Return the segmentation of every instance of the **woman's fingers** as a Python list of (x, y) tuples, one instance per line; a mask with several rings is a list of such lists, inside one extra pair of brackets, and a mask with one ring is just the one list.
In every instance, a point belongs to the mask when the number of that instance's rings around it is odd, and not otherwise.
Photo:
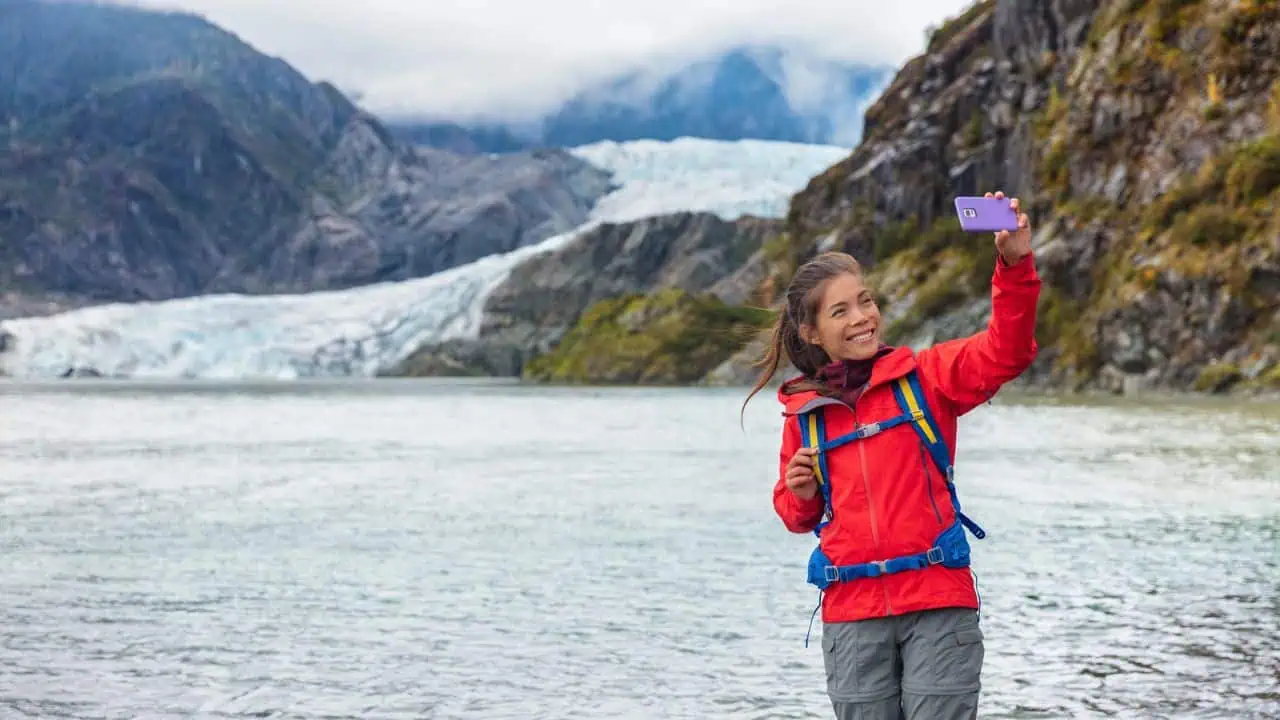
[(788, 484), (793, 486), (806, 483), (814, 478), (814, 474), (809, 468), (801, 467), (796, 467), (787, 472), (787, 480)]

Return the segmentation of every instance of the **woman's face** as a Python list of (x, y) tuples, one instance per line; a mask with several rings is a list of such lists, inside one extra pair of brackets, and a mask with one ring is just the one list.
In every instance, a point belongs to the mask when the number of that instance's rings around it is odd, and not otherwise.
[(803, 325), (800, 330), (804, 339), (823, 348), (832, 361), (869, 359), (874, 356), (881, 343), (880, 313), (872, 295), (858, 275), (844, 273), (828, 280), (819, 289), (815, 325)]

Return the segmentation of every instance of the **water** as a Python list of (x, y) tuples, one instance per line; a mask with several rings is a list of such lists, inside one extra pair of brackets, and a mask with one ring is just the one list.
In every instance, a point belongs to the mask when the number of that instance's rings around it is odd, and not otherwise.
[[(509, 384), (382, 381), (334, 384), (148, 387), (82, 383), (4, 390), (0, 438), (0, 579), (0, 718), (828, 718), (818, 643), (801, 646), (816, 593), (802, 581), (811, 536), (789, 535), (774, 516), (769, 498), (777, 460), (777, 407), (768, 396), (752, 402), (745, 433), (736, 426), (740, 390), (538, 389)], [(962, 421), (961, 498), (991, 535), (974, 546), (987, 640), (983, 718), (1260, 718), (1280, 715), (1280, 502), (1280, 409), (1273, 406), (1081, 405), (1003, 400)]]

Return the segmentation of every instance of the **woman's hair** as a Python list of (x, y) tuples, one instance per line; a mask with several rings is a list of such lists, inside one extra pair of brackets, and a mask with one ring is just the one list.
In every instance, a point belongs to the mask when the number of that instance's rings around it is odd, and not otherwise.
[(830, 362), (827, 353), (818, 346), (804, 341), (800, 334), (800, 325), (815, 325), (821, 288), (831, 279), (846, 273), (861, 277), (861, 266), (851, 255), (840, 252), (827, 252), (813, 258), (798, 268), (785, 292), (785, 303), (774, 324), (770, 346), (756, 365), (763, 367), (762, 373), (743, 404), (743, 411), (752, 397), (767, 385), (779, 368), (784, 353), (794, 367), (802, 373), (807, 382), (798, 384), (796, 389), (813, 389), (821, 392), (824, 388), (815, 379), (819, 369)]

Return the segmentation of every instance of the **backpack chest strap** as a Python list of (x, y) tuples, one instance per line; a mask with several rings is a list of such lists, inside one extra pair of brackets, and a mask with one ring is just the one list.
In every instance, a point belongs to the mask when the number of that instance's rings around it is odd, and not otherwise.
[(905, 423), (919, 420), (922, 414), (907, 413), (882, 421), (865, 424), (846, 434), (823, 442), (820, 447), (820, 451), (829, 451), (852, 442), (869, 438), (884, 431)]

